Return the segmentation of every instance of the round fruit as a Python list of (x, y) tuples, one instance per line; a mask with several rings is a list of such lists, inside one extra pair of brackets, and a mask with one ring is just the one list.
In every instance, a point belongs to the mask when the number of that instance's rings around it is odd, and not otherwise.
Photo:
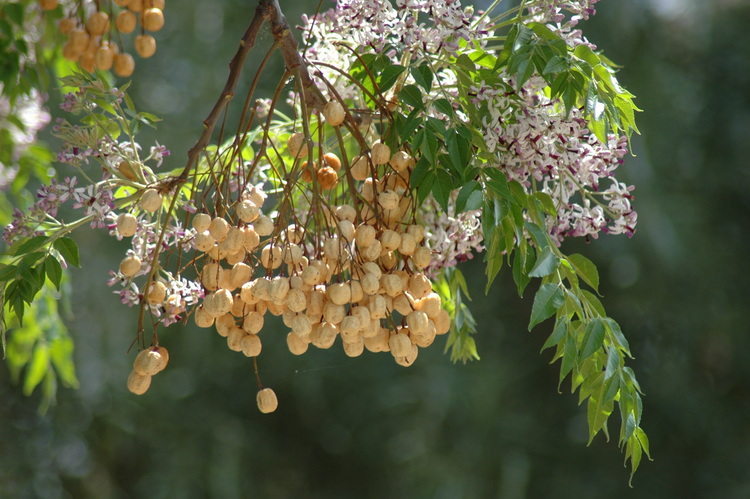
[(119, 267), (120, 272), (123, 276), (127, 277), (131, 277), (138, 273), (141, 270), (142, 264), (141, 260), (135, 256), (129, 256), (122, 260)]
[(258, 392), (256, 399), (260, 411), (265, 414), (273, 412), (277, 409), (278, 405), (278, 401), (277, 397), (275, 393), (272, 389), (268, 388), (264, 388)]
[(339, 101), (329, 101), (324, 107), (323, 112), (326, 122), (333, 126), (338, 126), (342, 124), (346, 116), (345, 110)]
[(398, 151), (390, 158), (390, 164), (396, 172), (402, 172), (408, 168), (412, 160), (411, 156), (407, 153), (403, 151)]
[(194, 216), (192, 220), (192, 225), (195, 230), (200, 233), (208, 230), (212, 219), (209, 214), (203, 213), (199, 213)]
[(110, 70), (113, 64), (114, 60), (114, 52), (109, 45), (105, 42), (96, 52), (94, 58), (95, 65), (97, 69), (104, 71)]
[(143, 26), (146, 30), (154, 32), (160, 30), (164, 25), (164, 18), (163, 14), (161, 10), (157, 8), (147, 8), (142, 14), (141, 21)]
[(118, 76), (123, 77), (128, 77), (132, 75), (135, 66), (135, 62), (133, 58), (130, 54), (126, 53), (122, 53), (116, 55), (114, 59), (114, 71)]
[(128, 9), (134, 12), (142, 12), (144, 5), (144, 1), (142, 0), (129, 0), (128, 5), (127, 4)]
[(137, 395), (141, 395), (145, 393), (150, 386), (152, 377), (150, 375), (146, 375), (140, 374), (135, 371), (131, 371), (130, 375), (128, 377), (127, 384), (128, 390)]
[(378, 141), (379, 142), (374, 143), (371, 149), (372, 160), (375, 165), (381, 165), (389, 163), (391, 157), (390, 148), (389, 146)]
[(99, 11), (94, 13), (90, 16), (86, 22), (86, 27), (90, 34), (96, 36), (102, 35), (106, 31), (109, 29), (109, 16), (105, 12)]
[(134, 361), (134, 372), (139, 374), (152, 376), (164, 370), (168, 364), (169, 358), (167, 350), (163, 347), (156, 347), (154, 346), (141, 351), (136, 357)]
[(323, 155), (323, 160), (325, 164), (333, 169), (334, 171), (339, 172), (341, 168), (341, 160), (335, 154), (331, 153), (327, 153)]
[(308, 148), (305, 142), (304, 134), (300, 132), (296, 132), (291, 135), (288, 140), (287, 145), (289, 152), (292, 156), (292, 157), (299, 158), (306, 156), (308, 153)]
[(136, 217), (131, 214), (127, 213), (123, 213), (118, 216), (116, 223), (119, 234), (125, 237), (130, 237), (134, 235), (137, 229), (138, 223)]
[(60, 20), (58, 27), (61, 34), (65, 35), (69, 34), (70, 31), (75, 28), (76, 24), (75, 20), (71, 18), (64, 18)]
[(148, 188), (143, 194), (139, 202), (139, 206), (144, 210), (152, 213), (157, 211), (161, 207), (162, 203), (162, 197), (156, 189)]
[(42, 9), (45, 10), (51, 10), (55, 9), (58, 5), (58, 1), (56, 0), (40, 0), (39, 2)]
[(337, 184), (338, 178), (336, 171), (330, 167), (324, 167), (317, 171), (318, 179), (318, 183), (323, 190), (329, 190), (333, 188)]
[(135, 47), (136, 51), (140, 57), (145, 58), (151, 57), (155, 54), (156, 48), (156, 42), (153, 36), (149, 35), (137, 35), (135, 41)]
[(151, 284), (147, 297), (147, 300), (150, 305), (159, 305), (163, 303), (166, 297), (167, 288), (165, 284), (160, 281), (156, 281)]
[(134, 31), (137, 23), (136, 16), (132, 11), (128, 10), (121, 10), (116, 19), (116, 26), (119, 31), (124, 34), (130, 33)]

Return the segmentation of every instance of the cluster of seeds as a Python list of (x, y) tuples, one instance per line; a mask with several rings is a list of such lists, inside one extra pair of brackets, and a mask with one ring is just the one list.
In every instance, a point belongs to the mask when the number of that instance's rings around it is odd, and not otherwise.
[[(134, 45), (136, 53), (144, 59), (153, 56), (156, 50), (156, 42), (153, 36), (147, 33), (159, 31), (164, 25), (164, 14), (165, 0), (115, 0), (114, 4), (120, 7), (116, 15), (113, 4), (108, 3), (110, 11), (102, 10), (103, 2), (95, 1), (95, 11), (86, 14), (81, 3), (77, 3), (76, 11), (70, 12), (68, 16), (59, 21), (59, 31), (69, 38), (63, 48), (63, 56), (68, 60), (77, 61), (82, 68), (90, 72), (96, 69), (107, 71), (111, 69), (119, 76), (128, 77), (134, 72), (135, 64), (133, 56), (123, 50), (121, 34), (131, 34), (139, 27), (139, 34), (135, 35)], [(40, 0), (40, 4), (44, 10), (55, 9), (58, 5), (58, 0)]]

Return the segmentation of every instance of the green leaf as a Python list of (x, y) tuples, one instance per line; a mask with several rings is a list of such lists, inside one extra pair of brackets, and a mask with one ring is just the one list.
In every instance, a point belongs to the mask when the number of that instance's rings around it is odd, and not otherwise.
[(466, 210), (473, 210), (481, 208), (482, 199), (481, 184), (475, 181), (470, 181), (463, 186), (459, 192), (456, 201), (455, 213), (458, 214)]
[(47, 276), (54, 286), (59, 290), (62, 277), (62, 269), (61, 265), (56, 258), (49, 256), (45, 259), (44, 268)]
[(433, 77), (433, 73), (431, 69), (427, 63), (423, 63), (422, 65), (415, 67), (411, 67), (411, 73), (416, 83), (429, 92), (432, 86)]
[(536, 263), (528, 275), (531, 277), (544, 277), (549, 275), (556, 271), (560, 264), (560, 259), (553, 251), (550, 246), (546, 246), (538, 257)]
[(78, 388), (79, 382), (75, 373), (75, 367), (73, 357), (74, 344), (71, 338), (67, 336), (61, 336), (53, 339), (50, 349), (52, 363), (56, 370), (60, 378), (67, 387)]
[(18, 268), (14, 265), (4, 265), (0, 270), (0, 282), (6, 281), (10, 280), (16, 276)]
[(572, 254), (566, 258), (571, 264), (575, 270), (577, 275), (582, 279), (598, 293), (599, 279), (598, 270), (593, 262), (581, 254)]
[(381, 93), (383, 93), (390, 89), (396, 82), (401, 74), (405, 71), (405, 67), (398, 65), (390, 65), (383, 70), (379, 76), (378, 81), (378, 86)]
[(21, 244), (15, 250), (12, 254), (17, 256), (32, 252), (37, 249), (42, 247), (49, 241), (49, 237), (44, 235), (39, 235), (25, 241)]
[(542, 285), (536, 293), (532, 307), (530, 322), (528, 328), (529, 331), (537, 324), (552, 316), (564, 303), (564, 292), (561, 286), (557, 283), (548, 283)]
[(588, 407), (589, 445), (593, 440), (593, 439), (600, 430), (603, 430), (608, 440), (608, 433), (606, 427), (606, 423), (613, 409), (613, 402), (611, 401), (601, 404), (598, 399), (591, 397), (589, 398)]
[(61, 237), (54, 242), (54, 248), (59, 251), (68, 263), (76, 267), (80, 267), (79, 252), (77, 245), (71, 238), (65, 237)]
[[(523, 292), (531, 279), (528, 274), (535, 261), (534, 253), (529, 253), (529, 246), (524, 238), (519, 248), (515, 253), (513, 264), (513, 276), (516, 283), (518, 292), (520, 297), (523, 297)], [(505, 226), (505, 218), (502, 225)]]
[(620, 366), (620, 361), (621, 357), (618, 352), (616, 348), (610, 346), (607, 350), (607, 360), (605, 370), (604, 379), (606, 380), (613, 376), (616, 373)]
[(488, 293), (491, 285), (502, 267), (503, 261), (503, 236), (501, 227), (496, 227), (492, 234), (487, 248), (486, 261), (487, 262), (486, 269), (487, 279), (488, 277), (485, 293)]
[(558, 319), (556, 323), (552, 333), (545, 342), (541, 350), (542, 351), (546, 349), (557, 345), (564, 339), (567, 332), (568, 331), (569, 321), (564, 319)]
[(485, 167), (480, 171), (487, 177), (486, 184), (487, 186), (495, 195), (504, 200), (511, 200), (511, 194), (505, 174), (500, 169), (492, 167)]
[(35, 348), (31, 361), (28, 366), (24, 381), (23, 392), (26, 396), (30, 396), (34, 389), (43, 379), (47, 373), (49, 366), (49, 351), (47, 345), (43, 343), (38, 343)]
[(629, 344), (627, 340), (622, 332), (620, 327), (618, 323), (612, 319), (608, 317), (603, 319), (608, 329), (614, 337), (615, 343), (624, 353), (632, 358), (632, 354), (630, 353)]
[(451, 192), (454, 188), (454, 183), (449, 174), (445, 170), (439, 169), (437, 172), (437, 176), (433, 185), (432, 192), (435, 199), (444, 211), (448, 212), (448, 201)]
[(443, 98), (439, 98), (433, 102), (433, 106), (440, 112), (444, 114), (450, 118), (452, 118), (454, 114), (453, 106), (447, 99)]
[(582, 343), (582, 348), (580, 360), (583, 360), (592, 355), (602, 347), (605, 334), (605, 328), (603, 320), (599, 318), (593, 318), (586, 326), (584, 337)]
[(402, 102), (410, 106), (415, 109), (421, 110), (423, 111), (425, 109), (422, 97), (422, 93), (416, 85), (405, 85), (399, 93), (399, 96)]

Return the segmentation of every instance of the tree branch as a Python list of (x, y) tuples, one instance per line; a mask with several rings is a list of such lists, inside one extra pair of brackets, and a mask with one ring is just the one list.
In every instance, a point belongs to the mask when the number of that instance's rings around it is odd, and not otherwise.
[(322, 110), (325, 103), (320, 92), (310, 77), (305, 62), (299, 53), (297, 41), (292, 34), (290, 27), (283, 14), (277, 0), (259, 0), (252, 20), (241, 40), (238, 48), (229, 65), (229, 75), (221, 94), (207, 117), (203, 122), (204, 130), (193, 147), (188, 152), (188, 161), (180, 175), (169, 182), (167, 187), (171, 187), (176, 183), (182, 183), (186, 181), (189, 173), (197, 163), (201, 151), (208, 145), (216, 124), (221, 114), (234, 96), (234, 91), (247, 55), (254, 47), (259, 30), (267, 20), (270, 24), (276, 47), (281, 49), (287, 70), (292, 74), (296, 75), (300, 83), (300, 88), (308, 108)]

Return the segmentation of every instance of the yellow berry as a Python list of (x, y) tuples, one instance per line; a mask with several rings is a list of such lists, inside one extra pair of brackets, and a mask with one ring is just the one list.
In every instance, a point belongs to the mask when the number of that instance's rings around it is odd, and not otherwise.
[(150, 386), (151, 382), (151, 375), (140, 374), (135, 371), (131, 371), (130, 375), (128, 377), (127, 384), (128, 390), (137, 395), (141, 395), (145, 393)]
[(132, 75), (135, 66), (135, 62), (133, 58), (130, 54), (126, 53), (116, 54), (114, 60), (114, 71), (118, 76), (123, 77), (128, 77)]
[(326, 122), (335, 127), (342, 124), (346, 116), (345, 110), (339, 101), (329, 101), (324, 107), (323, 112)]
[(145, 58), (151, 57), (155, 54), (156, 48), (156, 42), (153, 36), (149, 35), (137, 35), (135, 41), (135, 47), (136, 51), (140, 57)]
[(158, 8), (149, 8), (143, 11), (141, 21), (143, 26), (146, 30), (154, 32), (160, 30), (164, 25), (164, 17), (162, 11)]
[(124, 34), (130, 33), (134, 31), (136, 27), (136, 15), (132, 11), (128, 10), (121, 10), (117, 16), (116, 21), (116, 26), (119, 31)]
[(142, 263), (138, 257), (134, 256), (129, 256), (122, 260), (119, 267), (120, 272), (123, 276), (127, 277), (131, 277), (138, 273), (141, 269)]
[(264, 388), (258, 392), (256, 399), (258, 407), (261, 412), (265, 414), (273, 412), (277, 409), (278, 405), (278, 400), (276, 395), (274, 391), (270, 388)]

